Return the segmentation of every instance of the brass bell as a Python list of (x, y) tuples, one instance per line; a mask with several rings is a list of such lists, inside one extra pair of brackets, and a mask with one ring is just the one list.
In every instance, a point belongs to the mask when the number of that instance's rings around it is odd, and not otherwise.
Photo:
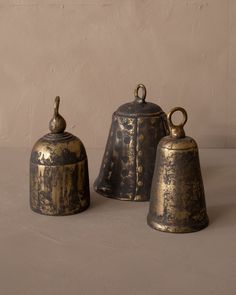
[[(174, 108), (168, 115), (168, 122), (170, 130), (170, 135), (163, 138), (160, 142), (157, 149), (155, 170), (152, 183), (151, 195), (149, 212), (147, 220), (149, 225), (155, 229), (166, 232), (181, 233), (193, 232), (198, 231), (206, 227), (209, 223), (206, 208), (203, 182), (202, 179), (197, 143), (191, 138), (186, 136), (183, 128), (187, 120), (187, 112), (182, 108)], [(182, 112), (184, 118), (182, 124), (176, 125), (172, 122), (172, 115), (177, 111)]]
[[(158, 105), (146, 101), (146, 89), (143, 84), (139, 84), (134, 91), (134, 101), (120, 106), (113, 114), (111, 127), (101, 167), (100, 172), (94, 184), (95, 191), (104, 196), (120, 200), (141, 201), (146, 201), (150, 199), (150, 194), (151, 184), (155, 163), (156, 149), (158, 143), (162, 137), (166, 135), (168, 131), (166, 115)], [(139, 90), (143, 90), (141, 96), (139, 96)]]
[(60, 98), (56, 96), (54, 108), (54, 115), (49, 124), (51, 133), (47, 134), (37, 141), (32, 150), (30, 162), (30, 205), (32, 210), (38, 213), (46, 215), (66, 215), (75, 214), (85, 210), (89, 207), (90, 199), (88, 169), (87, 155), (83, 144), (78, 138), (68, 132), (64, 132), (66, 125), (64, 118), (58, 113)]

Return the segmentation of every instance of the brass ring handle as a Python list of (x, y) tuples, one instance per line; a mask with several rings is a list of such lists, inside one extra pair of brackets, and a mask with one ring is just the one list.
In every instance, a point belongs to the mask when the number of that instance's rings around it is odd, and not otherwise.
[[(144, 103), (146, 98), (147, 90), (146, 92), (146, 87), (142, 84), (138, 84), (134, 91), (134, 95), (136, 99), (139, 103)], [(138, 95), (140, 89), (142, 89), (142, 95), (140, 98), (139, 93)]]
[[(174, 128), (175, 127), (182, 127), (186, 124), (188, 117), (187, 113), (185, 109), (181, 107), (176, 107), (174, 108), (169, 112), (167, 118), (168, 116), (168, 120), (170, 127)], [(175, 125), (172, 120), (172, 116), (175, 112), (179, 111), (181, 112), (183, 116), (183, 120), (182, 121), (179, 125)]]

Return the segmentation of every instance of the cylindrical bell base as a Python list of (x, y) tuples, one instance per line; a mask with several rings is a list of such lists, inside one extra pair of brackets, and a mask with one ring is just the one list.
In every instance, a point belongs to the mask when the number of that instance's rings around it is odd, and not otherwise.
[(31, 210), (35, 212), (36, 213), (43, 215), (50, 216), (65, 216), (74, 215), (80, 213), (81, 213), (89, 208), (89, 204), (88, 204), (84, 207), (80, 208), (73, 211), (63, 212), (57, 213), (53, 213), (42, 211), (40, 211), (40, 210), (36, 208), (31, 205), (30, 206)]
[(73, 215), (84, 211), (89, 207), (90, 203), (89, 181), (88, 176), (88, 170), (87, 159), (83, 160), (83, 161), (73, 164), (54, 166), (48, 166), (31, 163), (30, 168), (30, 206), (33, 211), (42, 215), (57, 216)]
[(201, 223), (190, 225), (181, 225), (183, 226), (177, 225), (168, 225), (160, 223), (154, 220), (150, 214), (149, 214), (147, 218), (147, 222), (149, 226), (156, 230), (163, 231), (161, 232), (176, 233), (187, 233), (196, 232), (201, 230), (207, 227), (209, 223), (208, 217), (206, 216), (205, 220)]

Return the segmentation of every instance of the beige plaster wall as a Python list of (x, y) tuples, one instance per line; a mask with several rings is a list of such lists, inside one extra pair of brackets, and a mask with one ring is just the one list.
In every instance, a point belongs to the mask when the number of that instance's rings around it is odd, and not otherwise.
[(61, 95), (61, 112), (67, 120), (68, 130), (79, 136), (88, 148), (103, 147), (106, 141), (113, 111), (121, 104), (133, 99), (133, 88), (139, 82), (144, 83), (148, 90), (148, 100), (159, 104), (167, 111), (174, 106), (184, 106), (190, 115), (186, 130), (190, 136), (195, 137), (201, 147), (236, 147), (236, 1), (230, 0), (0, 0), (0, 146), (31, 146), (35, 140), (48, 131), (48, 122), (52, 114), (54, 96)]

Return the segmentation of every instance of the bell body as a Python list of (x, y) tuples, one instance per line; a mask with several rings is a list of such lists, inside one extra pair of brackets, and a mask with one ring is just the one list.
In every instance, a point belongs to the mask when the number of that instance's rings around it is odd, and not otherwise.
[(151, 197), (150, 202), (150, 207), (147, 221), (149, 225), (155, 229), (166, 232), (181, 233), (193, 232), (205, 228), (208, 224), (208, 218), (206, 208), (204, 190), (199, 159), (198, 147), (195, 141), (191, 137), (175, 138), (168, 136), (162, 139), (158, 145), (156, 157), (156, 165), (152, 183)]
[(150, 199), (150, 195), (151, 183), (154, 169), (156, 152), (157, 145), (161, 138), (168, 133), (166, 115), (158, 105), (136, 100), (134, 102), (123, 105), (113, 114), (111, 127), (101, 167), (100, 172), (95, 182), (94, 187), (96, 191), (104, 196), (120, 200), (141, 201), (146, 201)]
[(36, 142), (31, 153), (30, 166), (30, 205), (32, 210), (38, 213), (46, 215), (66, 215), (75, 214), (85, 210), (89, 207), (90, 201), (88, 166), (86, 151), (80, 139), (67, 132), (62, 132), (58, 133), (49, 133)]

